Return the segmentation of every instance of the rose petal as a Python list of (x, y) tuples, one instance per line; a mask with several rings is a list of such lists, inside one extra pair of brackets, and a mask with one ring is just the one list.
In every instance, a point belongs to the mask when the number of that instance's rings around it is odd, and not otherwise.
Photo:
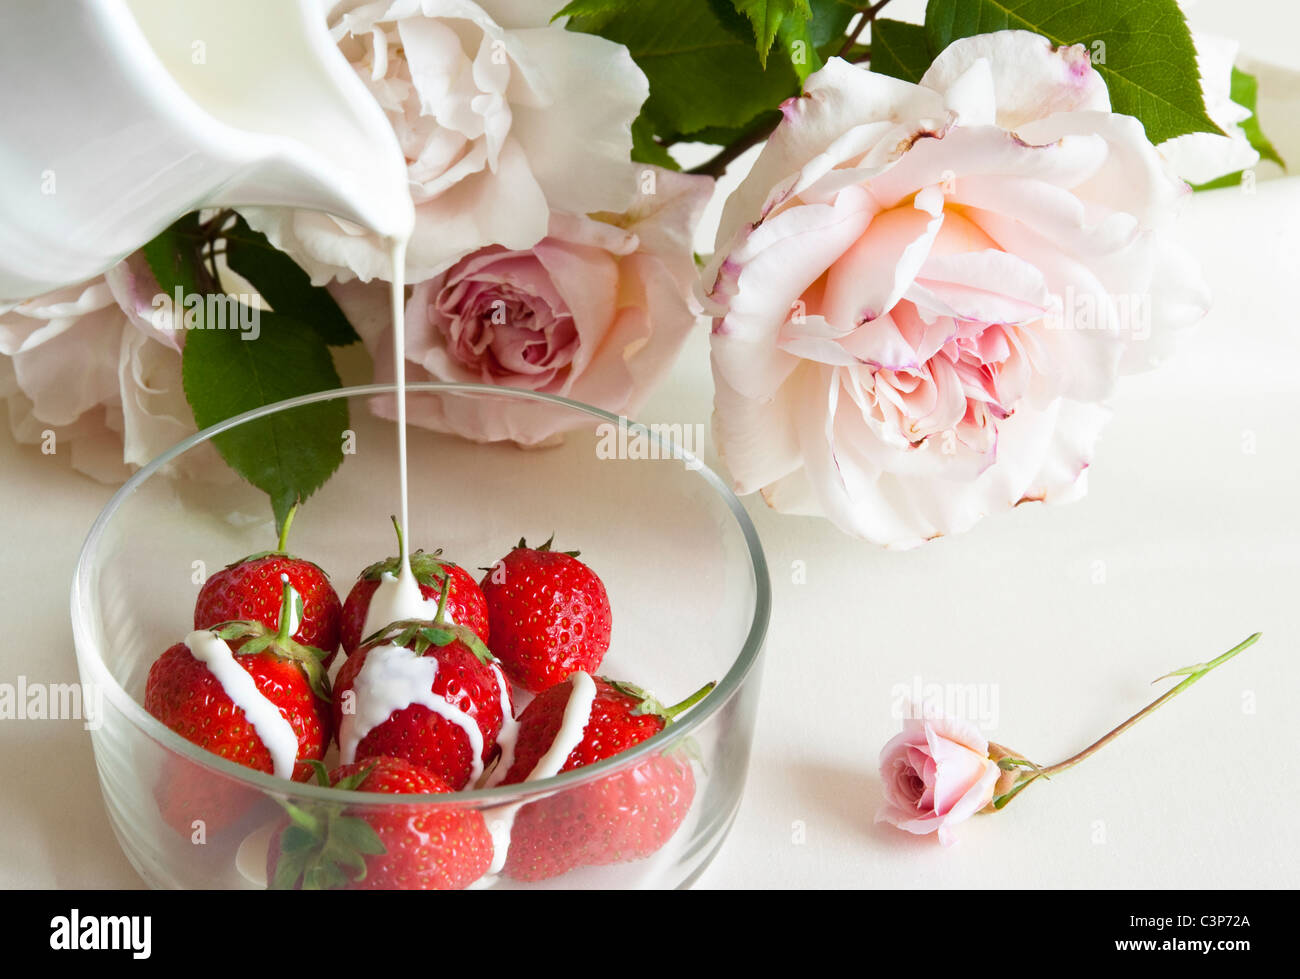
[(949, 91), (979, 60), (989, 64), (992, 86), (997, 107), (996, 124), (1002, 128), (1014, 130), (1031, 121), (1055, 114), (1092, 110), (1103, 112), (1111, 110), (1106, 83), (1093, 68), (1088, 50), (1081, 45), (1054, 48), (1046, 38), (1028, 31), (999, 31), (955, 40), (938, 55), (922, 77), (920, 85), (941, 92)]

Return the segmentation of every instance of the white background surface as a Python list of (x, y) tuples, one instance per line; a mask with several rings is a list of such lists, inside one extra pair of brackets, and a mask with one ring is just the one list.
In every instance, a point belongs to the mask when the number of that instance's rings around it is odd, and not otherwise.
[[(1300, 677), (1296, 592), (1300, 585), (1300, 433), (1300, 326), (1293, 301), (1300, 272), (1300, 178), (1261, 182), (1253, 195), (1231, 189), (1195, 197), (1182, 232), (1202, 261), (1217, 300), (1212, 315), (1185, 335), (1177, 355), (1155, 372), (1125, 380), (1092, 470), (1089, 497), (1068, 507), (1023, 506), (961, 536), (901, 554), (883, 552), (840, 535), (829, 523), (771, 514), (757, 498), (747, 500), (772, 566), (776, 610), (768, 641), (763, 700), (746, 798), (730, 838), (698, 886), (932, 887), (937, 886), (1297, 886), (1300, 846), (1293, 824), (1300, 797), (1295, 709)], [(879, 747), (897, 731), (896, 694), (919, 684), (978, 685), (987, 735), (1047, 765), (1069, 755), (1165, 689), (1149, 681), (1171, 669), (1211, 658), (1257, 629), (1264, 639), (1079, 768), (1028, 790), (1006, 811), (965, 823), (952, 849), (871, 822), (881, 796), (875, 765)], [(16, 446), (0, 424), (0, 602), (5, 640), (0, 650), (0, 682), (76, 680), (66, 595), (80, 539), (112, 490), (70, 471), (64, 458)], [(0, 886), (134, 887), (140, 882), (118, 849), (100, 801), (88, 739), (77, 722), (0, 722)], [(1241, 36), (1247, 53), (1294, 68), (1299, 19), (1289, 3), (1199, 1), (1190, 9), (1193, 26)], [(707, 332), (701, 327), (644, 414), (646, 421), (691, 422), (708, 418), (711, 406)], [(1265, 115), (1265, 124), (1285, 155), (1300, 133)], [(794, 562), (804, 562), (806, 583), (793, 583)]]

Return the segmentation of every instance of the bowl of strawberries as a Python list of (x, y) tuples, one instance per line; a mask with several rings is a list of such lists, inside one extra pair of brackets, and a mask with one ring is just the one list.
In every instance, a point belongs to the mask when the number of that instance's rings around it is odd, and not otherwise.
[[(117, 838), (144, 881), (155, 887), (254, 889), (659, 888), (689, 886), (721, 847), (740, 803), (750, 751), (771, 593), (765, 561), (752, 524), (728, 486), (675, 439), (681, 429), (639, 426), (594, 408), (535, 392), (465, 384), (409, 385), (406, 408), (426, 420), (499, 410), (541, 418), (564, 436), (527, 452), (509, 441), (478, 442), (420, 427), (408, 431), (406, 522), (395, 429), (369, 410), (394, 398), (391, 384), (314, 393), (238, 416), (184, 441), (136, 473), (110, 501), (86, 537), (72, 588), (73, 629), (82, 681), (102, 692), (101, 721), (91, 733), (101, 789)], [(233, 439), (274, 440), (276, 465), (294, 465), (292, 435), (325, 407), (342, 420), (343, 462), (310, 496), (272, 510), (264, 493), (242, 482), (207, 483), (178, 476)]]

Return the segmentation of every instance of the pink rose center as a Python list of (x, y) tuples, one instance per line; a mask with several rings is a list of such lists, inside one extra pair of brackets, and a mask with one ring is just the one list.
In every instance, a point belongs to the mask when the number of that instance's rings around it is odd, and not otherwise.
[(924, 765), (930, 760), (917, 749), (912, 749), (907, 752), (909, 758), (900, 758), (895, 763), (893, 775), (893, 791), (898, 804), (924, 810), (928, 806), (929, 798), (924, 775), (915, 765), (919, 764)]
[(444, 337), (449, 354), (464, 366), (481, 373), (486, 381), (521, 375), (540, 387), (573, 362), (579, 339), (571, 311), (552, 284), (544, 268), (531, 253), (502, 252), (487, 261), (476, 255), (453, 267), (436, 299), (433, 320)]
[[(1042, 319), (1043, 308), (1000, 295), (1001, 281), (972, 283), (981, 262), (1006, 257), (995, 241), (951, 204), (945, 207), (942, 222), (913, 281), (888, 309), (873, 309), (861, 301), (862, 283), (880, 279), (882, 265), (893, 270), (906, 248), (922, 242), (930, 216), (907, 202), (875, 216), (863, 234), (800, 298), (809, 314), (824, 317), (843, 351), (871, 371), (872, 401), (863, 407), (881, 425), (914, 446), (945, 432), (980, 454), (992, 452), (996, 443), (996, 422), (1010, 415), (1027, 388), (1031, 373), (1027, 349), (1033, 349), (1019, 327)], [(783, 339), (798, 339), (799, 326), (788, 323)]]

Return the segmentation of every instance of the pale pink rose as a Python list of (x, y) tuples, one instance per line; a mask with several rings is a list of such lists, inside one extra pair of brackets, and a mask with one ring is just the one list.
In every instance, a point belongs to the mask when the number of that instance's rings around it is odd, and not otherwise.
[[(691, 248), (692, 231), (713, 187), (712, 180), (647, 166), (624, 164), (625, 175), (642, 189), (634, 205), (621, 215), (552, 213), (548, 235), (529, 249), (483, 248), (414, 288), (406, 306), (407, 379), (483, 383), (554, 394), (600, 407), (617, 414), (634, 415), (652, 388), (672, 365), (696, 316), (689, 296), (697, 274)], [(463, 398), (436, 399), (412, 398), (407, 412), (411, 423), (480, 440), (512, 440), (529, 446), (547, 441), (572, 422), (572, 414), (552, 412), (536, 403), (481, 402)], [(386, 314), (387, 289), (353, 284), (331, 287), (374, 357), (376, 381), (392, 381), (392, 334)], [(393, 404), (389, 398), (376, 405), (381, 416), (393, 417)]]
[(902, 732), (885, 745), (880, 754), (880, 772), (886, 801), (876, 815), (876, 822), (887, 822), (916, 835), (935, 833), (944, 846), (954, 843), (951, 827), (977, 813), (990, 803), (1001, 772), (996, 762), (989, 758), (989, 744), (974, 725), (927, 707), (923, 717), (905, 719)]
[(1031, 32), (1003, 32), (956, 41), (939, 56), (918, 85), (871, 73), (833, 58), (784, 109), (785, 118), (724, 210), (715, 260), (705, 275), (711, 305), (716, 439), (739, 492), (760, 491), (778, 511), (825, 516), (848, 532), (888, 546), (905, 547), (969, 528), (984, 516), (1027, 500), (1063, 501), (1079, 497), (1117, 373), (1155, 361), (1173, 328), (1199, 319), (1209, 303), (1198, 270), (1171, 233), (1175, 212), (1189, 188), (1169, 172), (1136, 119), (1110, 113), (1107, 91), (1083, 47), (1057, 49)]
[[(66, 454), (72, 466), (101, 481), (117, 482), (196, 429), (181, 382), (181, 354), (185, 333), (158, 325), (153, 300), (160, 290), (141, 253), (135, 253), (98, 278), (0, 308), (0, 398), (7, 400), (10, 425), (17, 441), (46, 446), (52, 433), (55, 456)], [(185, 456), (181, 472), (220, 483), (234, 479), (211, 445)]]
[[(547, 233), (550, 211), (620, 211), (630, 204), (633, 191), (621, 177), (631, 149), (630, 125), (648, 95), (648, 82), (624, 46), (550, 22), (554, 5), (513, 0), (351, 0), (327, 6), (334, 38), (390, 120), (407, 160), (410, 191), (415, 205), (415, 227), (407, 252), (407, 282), (425, 280), (478, 248), (492, 243), (515, 249), (531, 247)], [(317, 283), (390, 277), (387, 244), (363, 229), (316, 212), (283, 208), (242, 208), (250, 224), (296, 260)]]

